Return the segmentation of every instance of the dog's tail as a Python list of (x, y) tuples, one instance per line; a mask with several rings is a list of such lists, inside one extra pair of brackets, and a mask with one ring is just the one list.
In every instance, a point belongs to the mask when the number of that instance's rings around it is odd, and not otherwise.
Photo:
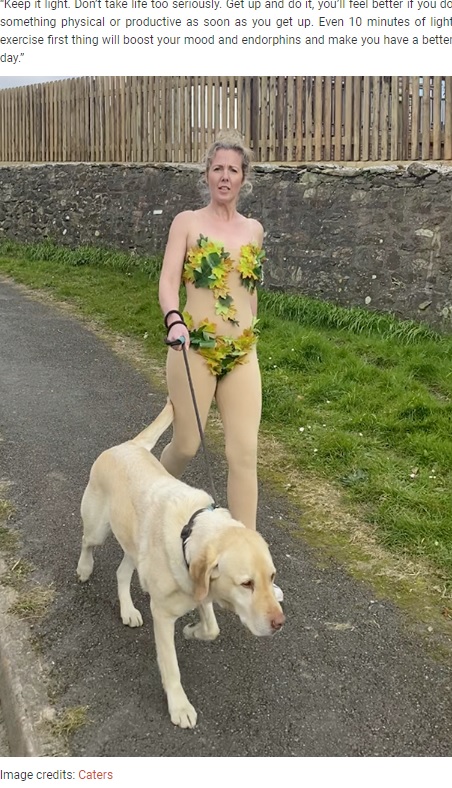
[(145, 447), (150, 452), (160, 437), (171, 424), (173, 420), (173, 407), (169, 398), (164, 408), (153, 422), (135, 437), (133, 438), (131, 442), (137, 445)]

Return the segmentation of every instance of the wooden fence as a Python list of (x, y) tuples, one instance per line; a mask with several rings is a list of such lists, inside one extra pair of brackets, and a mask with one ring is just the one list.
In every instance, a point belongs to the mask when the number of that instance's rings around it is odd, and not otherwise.
[(0, 161), (7, 162), (198, 162), (218, 130), (227, 127), (240, 129), (259, 162), (342, 162), (452, 159), (452, 77), (286, 77), (83, 77), (0, 90)]

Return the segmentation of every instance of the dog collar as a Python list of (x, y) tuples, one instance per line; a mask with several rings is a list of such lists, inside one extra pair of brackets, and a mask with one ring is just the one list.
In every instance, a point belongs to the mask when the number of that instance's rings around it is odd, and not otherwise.
[(189, 564), (187, 560), (186, 553), (186, 545), (191, 535), (195, 522), (196, 517), (201, 513), (205, 511), (212, 511), (217, 508), (218, 508), (218, 504), (213, 503), (208, 506), (197, 510), (192, 514), (188, 522), (183, 528), (181, 532), (182, 547), (183, 555), (187, 568), (189, 568)]

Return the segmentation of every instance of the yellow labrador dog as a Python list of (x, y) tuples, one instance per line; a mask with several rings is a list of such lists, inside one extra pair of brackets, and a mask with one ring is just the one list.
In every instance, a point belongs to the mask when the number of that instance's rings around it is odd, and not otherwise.
[(215, 508), (211, 497), (205, 491), (193, 488), (171, 476), (150, 452), (161, 435), (172, 423), (173, 411), (169, 401), (156, 420), (134, 439), (104, 451), (94, 463), (81, 505), (81, 513), (84, 527), (81, 553), (77, 569), (79, 580), (86, 581), (93, 571), (93, 547), (103, 543), (110, 527), (124, 551), (124, 557), (117, 571), (117, 583), (121, 617), (124, 624), (134, 627), (143, 625), (141, 614), (134, 606), (130, 593), (130, 581), (136, 567), (143, 590), (150, 594), (158, 663), (172, 723), (183, 728), (195, 727), (197, 716), (182, 687), (174, 640), (175, 621), (192, 609), (199, 608), (200, 622), (184, 627), (184, 637), (205, 640), (214, 640), (220, 632), (213, 609), (214, 602), (238, 615), (241, 621), (256, 636), (268, 636), (281, 629), (285, 618), (272, 590), (275, 570), (267, 544), (261, 536), (233, 519), (226, 508)]

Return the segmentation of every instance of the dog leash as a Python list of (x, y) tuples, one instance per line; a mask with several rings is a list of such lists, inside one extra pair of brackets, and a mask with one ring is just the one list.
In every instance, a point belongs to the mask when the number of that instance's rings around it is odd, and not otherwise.
[(208, 475), (214, 503), (212, 508), (216, 508), (219, 506), (216, 502), (217, 498), (215, 486), (212, 475), (203, 430), (198, 408), (188, 359), (187, 350), (185, 344), (185, 337), (183, 336), (173, 341), (165, 340), (166, 344), (172, 347), (180, 344), (182, 348), (182, 352), (185, 366), (196, 419)]

